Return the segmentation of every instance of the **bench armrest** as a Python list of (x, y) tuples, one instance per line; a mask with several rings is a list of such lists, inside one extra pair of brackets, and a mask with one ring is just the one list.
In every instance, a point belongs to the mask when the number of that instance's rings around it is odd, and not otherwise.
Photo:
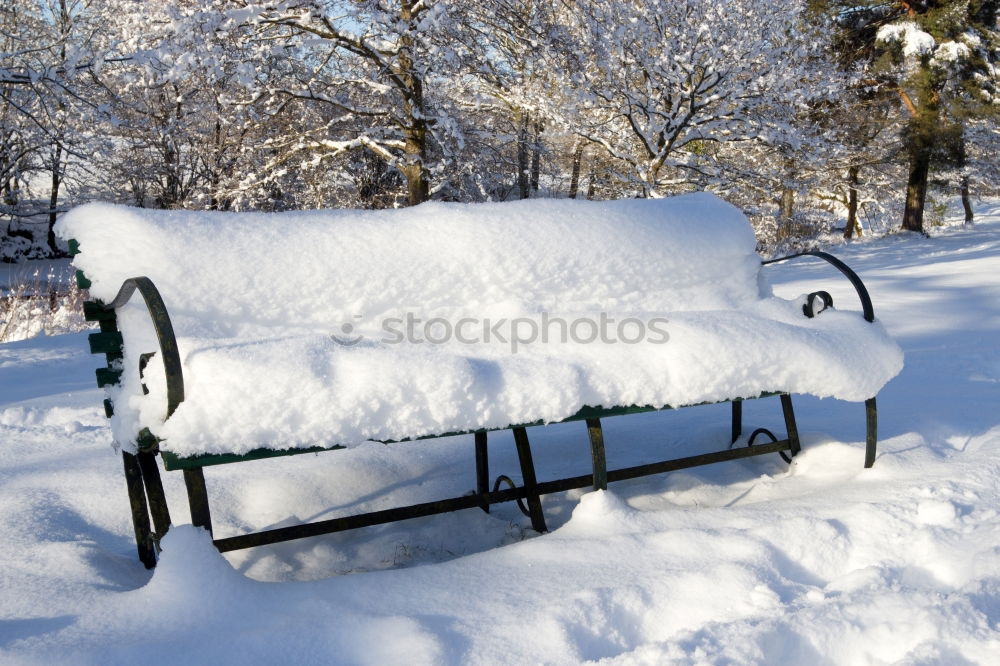
[(184, 399), (184, 385), (180, 357), (174, 331), (162, 297), (151, 280), (146, 277), (134, 277), (124, 281), (118, 293), (112, 302), (101, 306), (104, 311), (112, 311), (124, 306), (137, 289), (142, 296), (152, 321), (157, 338), (164, 366), (167, 388), (167, 419), (171, 416), (177, 407)]
[(864, 284), (858, 275), (842, 261), (823, 251), (806, 251), (782, 257), (763, 261), (762, 265), (777, 263), (805, 256), (814, 256), (826, 261), (838, 269), (853, 285), (857, 293), (862, 306), (864, 319), (872, 323), (875, 318), (871, 298)]

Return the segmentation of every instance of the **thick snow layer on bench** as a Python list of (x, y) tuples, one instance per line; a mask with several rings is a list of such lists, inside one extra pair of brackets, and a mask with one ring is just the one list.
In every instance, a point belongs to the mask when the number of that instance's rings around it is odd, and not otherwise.
[(385, 440), (567, 418), (586, 405), (680, 405), (750, 396), (777, 390), (860, 401), (873, 395), (902, 368), (902, 354), (878, 323), (866, 323), (857, 312), (828, 311), (806, 320), (799, 302), (774, 298), (762, 277), (751, 228), (739, 210), (707, 193), (662, 200), (603, 202), (544, 200), (497, 204), (428, 204), (396, 211), (314, 211), (271, 215), (140, 210), (101, 204), (80, 207), (62, 217), (57, 232), (81, 243), (74, 264), (92, 280), (91, 296), (110, 301), (125, 278), (146, 274), (159, 287), (174, 322), (183, 361), (186, 399), (166, 423), (161, 364), (150, 363), (143, 396), (135, 370), (139, 353), (157, 350), (144, 310), (137, 302), (120, 313), (127, 351), (125, 381), (116, 397), (116, 436), (125, 444), (142, 425), (165, 439), (162, 447), (181, 455)]
[(428, 317), (467, 314), (480, 317), (548, 311), (653, 310), (707, 310), (731, 307), (757, 297), (755, 243), (752, 231), (739, 210), (706, 193), (665, 200), (602, 202), (551, 200), (474, 205), (429, 203), (413, 208), (384, 211), (338, 210), (261, 214), (161, 211), (92, 204), (71, 211), (58, 222), (62, 237), (78, 239), (82, 252), (73, 261), (92, 281), (91, 295), (107, 301), (113, 298), (125, 278), (146, 274), (157, 284), (174, 318), (192, 318), (183, 325), (188, 334), (242, 335), (258, 325), (316, 329), (326, 333), (342, 322), (376, 324), (384, 318), (414, 311)]

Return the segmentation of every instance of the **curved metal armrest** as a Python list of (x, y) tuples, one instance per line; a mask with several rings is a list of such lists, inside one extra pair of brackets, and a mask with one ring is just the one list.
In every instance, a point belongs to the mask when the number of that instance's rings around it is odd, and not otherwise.
[[(804, 256), (813, 256), (823, 259), (835, 267), (848, 278), (854, 287), (862, 304), (864, 319), (870, 322), (874, 322), (874, 311), (870, 296), (860, 277), (849, 267), (839, 259), (825, 252), (819, 251), (807, 251), (761, 262), (763, 265), (777, 263)], [(866, 450), (864, 468), (871, 468), (875, 461), (877, 453), (877, 411), (876, 400), (874, 396), (865, 400), (866, 414)]]
[(106, 311), (116, 310), (127, 303), (137, 289), (142, 296), (153, 324), (158, 341), (165, 372), (167, 388), (167, 419), (171, 416), (177, 407), (184, 399), (184, 385), (180, 358), (173, 328), (162, 297), (150, 279), (146, 277), (134, 277), (124, 281), (118, 293), (112, 302), (103, 305), (102, 309)]
[(762, 265), (777, 263), (804, 256), (814, 256), (823, 259), (838, 269), (853, 285), (861, 302), (864, 318), (870, 322), (874, 321), (874, 311), (870, 296), (864, 284), (860, 278), (853, 270), (840, 260), (826, 252), (818, 251), (806, 251), (778, 258), (763, 261)]

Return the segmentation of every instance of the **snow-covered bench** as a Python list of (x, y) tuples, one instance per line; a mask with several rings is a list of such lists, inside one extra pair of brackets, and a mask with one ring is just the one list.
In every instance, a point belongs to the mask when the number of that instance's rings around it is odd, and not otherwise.
[[(154, 456), (160, 452), (166, 470), (184, 470), (193, 523), (212, 529), (204, 466), (348, 446), (368, 440), (394, 441), (474, 432), (477, 493), (410, 507), (219, 539), (215, 543), (223, 551), (469, 507), (525, 499), (534, 529), (545, 530), (539, 495), (740, 457), (800, 449), (789, 393), (802, 393), (867, 403), (867, 467), (875, 460), (875, 395), (902, 367), (902, 354), (875, 319), (867, 293), (856, 275), (831, 256), (814, 252), (840, 269), (857, 287), (863, 312), (833, 310), (825, 291), (790, 301), (774, 297), (763, 276), (752, 229), (740, 211), (709, 193), (696, 193), (668, 199), (597, 202), (550, 200), (488, 204), (434, 203), (393, 211), (321, 211), (268, 214), (158, 211), (89, 203), (62, 217), (56, 231), (70, 242), (81, 285), (90, 288), (86, 316), (102, 329), (91, 337), (91, 351), (107, 354), (108, 367), (97, 370), (117, 445), (122, 446), (140, 556), (149, 567), (155, 562), (154, 545), (171, 523)], [(765, 443), (613, 471), (606, 470), (600, 418), (610, 415), (733, 400), (732, 440), (742, 431), (741, 399), (780, 395), (788, 436)], [(525, 426), (575, 420), (587, 422), (594, 473), (540, 484), (536, 479)], [(522, 487), (489, 487), (487, 431), (512, 427), (521, 467)]]

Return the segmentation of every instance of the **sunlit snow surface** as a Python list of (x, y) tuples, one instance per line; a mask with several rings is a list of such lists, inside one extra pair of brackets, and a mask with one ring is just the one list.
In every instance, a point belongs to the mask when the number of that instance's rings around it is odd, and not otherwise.
[[(880, 453), (874, 469), (863, 470), (864, 409), (857, 404), (811, 398), (795, 399), (805, 449), (790, 468), (774, 456), (614, 484), (609, 492), (546, 496), (542, 501), (551, 532), (537, 537), (512, 505), (494, 506), (490, 515), (474, 510), (220, 556), (188, 523), (181, 475), (164, 475), (175, 524), (154, 574), (136, 561), (120, 464), (102, 413), (83, 334), (0, 345), (0, 663), (118, 664), (243, 663), (571, 664), (601, 660), (608, 664), (995, 664), (1000, 650), (1000, 221), (1000, 206), (982, 206), (974, 229), (936, 229), (931, 240), (906, 235), (832, 249), (860, 272), (874, 295), (876, 312), (906, 353), (906, 368), (879, 394)], [(217, 536), (438, 498), (472, 490), (475, 475), (470, 437), (387, 446), (367, 444), (345, 451), (207, 469)], [(606, 419), (609, 464), (620, 466), (717, 448), (727, 440), (729, 412), (724, 405)], [(588, 472), (588, 447), (582, 423), (531, 429), (540, 479)], [(852, 289), (832, 269), (817, 262), (766, 268), (779, 296), (828, 288), (840, 308), (854, 303)], [(746, 425), (784, 431), (778, 403), (775, 399), (746, 403)], [(518, 478), (512, 440), (506, 433), (491, 438), (491, 470)]]

